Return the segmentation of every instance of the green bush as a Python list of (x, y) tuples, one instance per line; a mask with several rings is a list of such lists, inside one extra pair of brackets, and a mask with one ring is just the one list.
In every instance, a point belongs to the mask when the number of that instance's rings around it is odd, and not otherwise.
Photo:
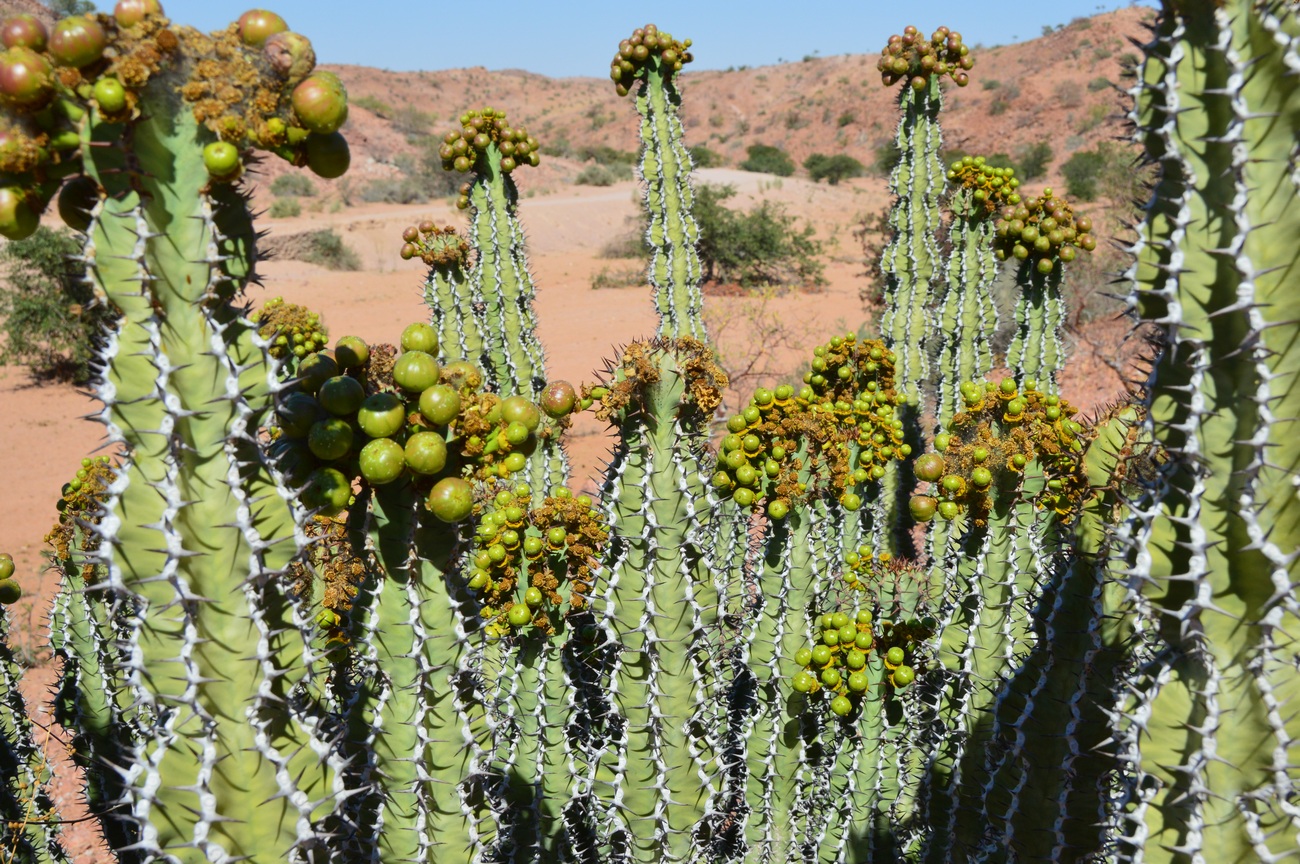
[(794, 175), (795, 165), (787, 152), (780, 148), (768, 145), (756, 144), (747, 148), (748, 158), (740, 163), (738, 167), (746, 171), (771, 174), (784, 177)]
[(1060, 168), (1066, 180), (1068, 194), (1081, 200), (1091, 201), (1100, 197), (1116, 201), (1129, 201), (1141, 196), (1142, 185), (1146, 182), (1148, 172), (1135, 167), (1132, 152), (1116, 142), (1107, 141), (1099, 143), (1094, 149), (1076, 151)]
[(1088, 92), (1097, 92), (1111, 87), (1111, 81), (1105, 76), (1098, 76), (1090, 81), (1087, 86)]
[(272, 183), (270, 188), (273, 194), (278, 197), (314, 197), (317, 193), (316, 187), (309, 177), (302, 173), (294, 172), (284, 174), (276, 178)]
[(629, 167), (635, 164), (637, 160), (636, 152), (619, 150), (605, 145), (588, 145), (580, 148), (574, 153), (570, 155), (580, 161), (589, 162), (593, 161), (602, 166), (625, 166)]
[(1022, 182), (1035, 180), (1045, 175), (1047, 167), (1054, 155), (1050, 144), (1046, 141), (1040, 141), (1020, 149), (1014, 165), (1018, 177)]
[(1076, 151), (1060, 168), (1066, 180), (1068, 195), (1079, 200), (1092, 201), (1098, 197), (1098, 180), (1105, 167), (1105, 156), (1100, 150)]
[(90, 379), (90, 362), (101, 334), (114, 317), (107, 307), (96, 301), (90, 286), (84, 280), (85, 266), (69, 257), (80, 252), (81, 245), (70, 233), (41, 227), (27, 239), (9, 242), (0, 251), (0, 261), (5, 267), (6, 277), (0, 284), (0, 318), (4, 319), (5, 342), (0, 357), (3, 362), (27, 366), (33, 375), (81, 384)]
[(865, 171), (865, 167), (856, 159), (845, 154), (839, 154), (829, 155), (816, 153), (811, 155), (804, 161), (803, 166), (809, 173), (810, 177), (816, 182), (826, 178), (830, 185), (836, 185), (843, 179), (861, 176)]
[(423, 184), (409, 177), (381, 178), (374, 180), (362, 187), (358, 194), (361, 201), (369, 203), (409, 204), (426, 201), (431, 196)]
[(696, 168), (706, 168), (719, 167), (725, 164), (725, 159), (721, 154), (703, 145), (696, 145), (689, 148), (689, 152)]
[(300, 203), (297, 198), (277, 198), (272, 203), (269, 212), (270, 218), (291, 218), (300, 216), (302, 211)]
[(619, 172), (609, 166), (593, 163), (585, 166), (574, 179), (575, 185), (609, 186), (620, 180), (628, 179), (632, 176), (630, 166), (624, 166), (624, 172)]
[(705, 281), (735, 283), (747, 288), (771, 285), (824, 285), (823, 266), (818, 259), (823, 251), (822, 243), (816, 239), (811, 226), (796, 228), (796, 220), (773, 202), (764, 202), (749, 212), (736, 212), (721, 203), (737, 193), (733, 186), (703, 185), (696, 190), (694, 213), (699, 226), (698, 250)]
[(360, 271), (361, 263), (356, 254), (334, 230), (327, 229), (314, 232), (306, 236), (307, 249), (301, 256), (301, 260), (333, 270), (348, 271)]

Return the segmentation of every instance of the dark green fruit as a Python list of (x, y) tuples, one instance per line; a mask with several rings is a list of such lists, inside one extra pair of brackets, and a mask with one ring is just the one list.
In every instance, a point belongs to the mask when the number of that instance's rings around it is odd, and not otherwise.
[(224, 179), (232, 177), (238, 174), (240, 166), (239, 150), (233, 144), (223, 141), (216, 141), (206, 145), (203, 152), (204, 164), (211, 176), (215, 179)]
[(288, 30), (288, 26), (282, 17), (273, 12), (259, 9), (254, 9), (243, 13), (237, 21), (237, 29), (242, 42), (251, 47), (261, 47), (269, 36)]
[(11, 553), (0, 553), (0, 579), (11, 579), (15, 571), (15, 563)]
[(311, 509), (320, 509), (327, 515), (333, 515), (348, 505), (352, 493), (351, 484), (341, 472), (333, 468), (321, 468), (313, 472), (309, 479), (307, 488), (303, 495), (303, 503)]
[(32, 14), (19, 14), (6, 19), (0, 27), (0, 40), (6, 48), (24, 47), (39, 52), (45, 49), (48, 38), (48, 32), (44, 24)]
[(31, 236), (39, 225), (39, 216), (34, 210), (25, 191), (14, 187), (0, 187), (0, 234), (11, 240), (20, 240)]
[(406, 423), (407, 415), (405, 407), (401, 400), (391, 393), (376, 393), (366, 398), (357, 411), (357, 423), (365, 434), (372, 438), (388, 438), (398, 433)]
[(344, 124), (348, 115), (346, 92), (337, 77), (329, 73), (316, 72), (305, 79), (294, 88), (291, 99), (294, 112), (302, 126), (312, 133), (326, 135), (335, 132)]
[(459, 478), (444, 478), (435, 485), (428, 496), (427, 506), (436, 518), (447, 523), (454, 523), (462, 521), (470, 516), (473, 510), (473, 490), (468, 482)]
[(369, 357), (369, 348), (365, 341), (355, 336), (342, 336), (336, 342), (334, 354), (336, 361), (341, 368), (347, 369), (356, 368), (364, 365)]
[(367, 443), (362, 449), (359, 456), (359, 465), (361, 474), (366, 481), (373, 485), (381, 485), (391, 482), (400, 476), (405, 465), (404, 452), (402, 446), (389, 438), (377, 438)]
[(335, 179), (345, 174), (350, 166), (350, 148), (344, 136), (336, 131), (328, 134), (310, 134), (305, 142), (307, 166), (313, 173), (325, 179)]
[(22, 597), (22, 589), (18, 582), (12, 579), (6, 578), (0, 580), (0, 605), (8, 605), (16, 602)]
[(554, 419), (560, 419), (573, 411), (576, 405), (577, 394), (575, 388), (566, 381), (555, 381), (548, 384), (540, 398), (540, 407), (548, 416)]
[(541, 421), (541, 414), (537, 406), (524, 396), (516, 395), (502, 400), (501, 405), (502, 419), (508, 423), (517, 422), (526, 427), (530, 432), (536, 430)]
[(48, 51), (58, 65), (81, 68), (96, 62), (102, 58), (107, 42), (107, 37), (101, 25), (91, 17), (78, 15), (65, 18), (56, 23), (48, 44)]
[(36, 107), (47, 101), (53, 92), (53, 80), (49, 63), (44, 56), (29, 48), (13, 47), (0, 54), (0, 93), (10, 102), (21, 107)]
[(918, 495), (912, 497), (909, 501), (909, 509), (912, 516), (917, 522), (928, 522), (933, 518), (937, 510), (938, 502), (934, 497)]
[(348, 423), (340, 418), (335, 417), (319, 421), (313, 424), (308, 433), (308, 445), (313, 454), (325, 462), (344, 457), (352, 447), (353, 433)]
[(460, 410), (461, 400), (456, 390), (447, 385), (437, 384), (424, 390), (419, 397), (419, 409), (424, 418), (434, 425), (443, 426), (450, 424), (457, 416)]
[(121, 82), (114, 78), (105, 77), (97, 80), (92, 90), (93, 97), (98, 104), (102, 114), (117, 114), (125, 110), (127, 104), (126, 91)]
[(277, 422), (284, 438), (295, 439), (305, 438), (309, 433), (312, 425), (323, 418), (324, 412), (317, 400), (307, 393), (292, 393), (280, 402), (276, 409)]
[(405, 390), (421, 392), (435, 385), (439, 381), (440, 369), (435, 359), (428, 354), (420, 351), (407, 351), (398, 357), (393, 368), (393, 377), (398, 386)]
[(356, 413), (366, 398), (361, 383), (355, 379), (347, 376), (339, 375), (326, 380), (318, 389), (317, 399), (326, 410), (337, 416), (346, 416)]
[(418, 432), (408, 439), (405, 449), (405, 461), (412, 471), (418, 474), (427, 475), (437, 474), (445, 467), (447, 458), (447, 448), (442, 436), (434, 432)]
[(65, 183), (60, 191), (57, 206), (60, 217), (71, 228), (80, 232), (88, 231), (91, 223), (91, 212), (99, 201), (99, 187), (97, 182), (89, 176), (81, 176)]
[(433, 355), (437, 353), (439, 346), (438, 334), (430, 324), (417, 322), (409, 325), (402, 332), (400, 340), (401, 349), (405, 352), (412, 351), (418, 351)]

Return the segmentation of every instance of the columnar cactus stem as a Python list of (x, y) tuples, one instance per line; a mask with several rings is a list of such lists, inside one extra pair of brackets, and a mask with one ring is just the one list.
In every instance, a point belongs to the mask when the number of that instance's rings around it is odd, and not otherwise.
[(1122, 577), (1129, 592), (1128, 609), (1143, 625), (1136, 674), (1130, 679), (1115, 733), (1128, 769), (1124, 806), (1116, 818), (1119, 861), (1280, 860), (1300, 846), (1300, 812), (1293, 806), (1300, 777), (1300, 717), (1283, 707), (1300, 691), (1300, 678), (1292, 662), (1300, 620), (1294, 567), (1300, 545), (1300, 508), (1294, 506), (1300, 451), (1287, 419), (1300, 415), (1300, 391), (1290, 383), (1300, 369), (1295, 333), (1300, 307), (1294, 287), (1300, 215), (1294, 144), (1300, 132), (1300, 23), (1294, 3), (1229, 1), (1215, 4), (1165, 3), (1135, 89), (1137, 137), (1160, 174), (1136, 243), (1130, 302), (1142, 318), (1161, 329), (1163, 346), (1149, 382), (1150, 429), (1169, 458), (1144, 482), (1146, 496), (1135, 503)]
[(1060, 265), (1044, 276), (1031, 262), (1023, 262), (1017, 270), (1017, 284), (1021, 289), (1015, 308), (1016, 329), (1007, 356), (1007, 364), (1015, 373), (1017, 382), (1035, 381), (1045, 392), (1058, 393), (1058, 378), (1065, 365), (1065, 347), (1062, 341), (1066, 317), (1066, 308), (1061, 293), (1062, 274)]

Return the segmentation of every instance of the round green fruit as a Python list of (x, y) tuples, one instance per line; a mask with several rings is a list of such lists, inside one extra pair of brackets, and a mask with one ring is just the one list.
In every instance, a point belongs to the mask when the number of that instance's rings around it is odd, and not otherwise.
[(401, 474), (405, 463), (403, 447), (389, 438), (377, 438), (368, 442), (362, 449), (359, 456), (359, 466), (362, 477), (371, 485), (382, 485), (395, 481)]
[(205, 146), (203, 153), (204, 164), (210, 175), (215, 179), (222, 180), (233, 177), (239, 173), (240, 163), (239, 150), (232, 144), (225, 141), (215, 141)]
[(307, 488), (303, 496), (303, 501), (309, 508), (322, 510), (328, 515), (335, 514), (348, 505), (352, 492), (351, 485), (346, 477), (339, 471), (333, 468), (320, 468), (310, 475)]
[(826, 668), (821, 671), (819, 676), (822, 684), (829, 688), (834, 688), (838, 687), (842, 679), (842, 674), (837, 668)]
[(291, 101), (294, 112), (302, 126), (312, 133), (324, 135), (336, 132), (344, 123), (349, 115), (346, 93), (340, 81), (332, 74), (317, 72), (299, 83), (292, 92)]
[(439, 433), (426, 431), (414, 434), (407, 441), (405, 449), (405, 462), (415, 474), (434, 475), (444, 469), (447, 459), (447, 450), (445, 441)]
[(21, 240), (31, 236), (39, 225), (39, 216), (34, 210), (25, 191), (12, 187), (0, 187), (0, 235), (12, 240)]
[(22, 595), (22, 589), (18, 582), (12, 579), (6, 578), (0, 580), (0, 605), (9, 605), (18, 601)]
[(913, 668), (909, 666), (901, 665), (893, 671), (892, 679), (894, 686), (898, 688), (903, 688), (911, 684), (915, 679), (915, 672)]
[(469, 517), (473, 511), (473, 490), (468, 482), (460, 478), (447, 477), (441, 480), (432, 488), (427, 500), (428, 508), (436, 518), (445, 523), (458, 523)]
[(391, 393), (376, 393), (366, 398), (357, 411), (357, 422), (362, 431), (371, 438), (388, 438), (398, 433), (405, 425), (407, 416), (405, 407), (401, 400)]
[(322, 461), (329, 461), (345, 457), (351, 448), (353, 440), (353, 432), (348, 423), (340, 418), (335, 417), (313, 423), (307, 437), (309, 450)]
[(336, 131), (328, 134), (312, 134), (307, 137), (305, 145), (307, 168), (322, 179), (335, 179), (344, 175), (350, 167), (350, 148), (344, 136)]
[(439, 426), (445, 426), (451, 423), (459, 413), (461, 405), (460, 397), (456, 390), (449, 386), (438, 384), (427, 388), (421, 392), (418, 403), (420, 412), (429, 422)]
[(858, 625), (869, 626), (873, 620), (873, 615), (871, 611), (866, 609), (861, 609), (856, 613), (855, 620)]
[(79, 232), (86, 232), (91, 224), (91, 212), (100, 200), (98, 183), (90, 176), (81, 176), (65, 183), (60, 191), (57, 207), (60, 216), (67, 226)]
[(432, 326), (426, 323), (417, 322), (409, 325), (403, 330), (400, 339), (400, 344), (403, 351), (418, 351), (433, 355), (437, 353), (439, 345), (439, 341), (437, 333)]
[(0, 580), (12, 578), (15, 571), (15, 563), (11, 553), (0, 553)]
[(830, 706), (833, 713), (840, 717), (844, 717), (851, 713), (853, 707), (851, 702), (845, 695), (839, 695), (833, 699)]
[(299, 392), (290, 394), (276, 405), (276, 413), (277, 422), (283, 436), (289, 439), (301, 439), (307, 436), (312, 425), (323, 418), (323, 410), (317, 400), (309, 394)]
[(508, 423), (517, 422), (525, 426), (530, 432), (536, 430), (541, 421), (541, 414), (537, 406), (524, 396), (516, 395), (502, 400), (501, 405), (502, 418)]
[(847, 682), (849, 690), (856, 693), (861, 693), (866, 691), (869, 686), (869, 677), (864, 671), (858, 671), (849, 675)]
[(328, 354), (317, 352), (304, 357), (298, 367), (299, 386), (304, 392), (315, 394), (325, 381), (338, 375), (340, 370), (334, 358)]
[(253, 9), (242, 14), (237, 22), (237, 31), (244, 44), (250, 47), (261, 47), (269, 36), (288, 30), (287, 22), (279, 15), (271, 11), (259, 9)]
[(435, 359), (429, 354), (419, 351), (407, 351), (398, 357), (393, 368), (393, 377), (398, 386), (405, 390), (421, 392), (435, 385), (439, 381), (440, 369)]
[(535, 587), (529, 587), (525, 593), (525, 603), (530, 607), (535, 608), (542, 605), (544, 598), (542, 591)]
[(526, 467), (527, 461), (526, 457), (523, 453), (515, 452), (510, 454), (503, 460), (502, 464), (505, 470), (508, 474), (512, 474), (520, 472)]
[(812, 663), (817, 666), (824, 666), (831, 661), (832, 653), (830, 648), (824, 645), (818, 645), (812, 649)]
[(886, 662), (893, 666), (899, 666), (905, 662), (905, 653), (903, 648), (896, 646), (889, 649), (886, 655)]
[(48, 43), (48, 51), (58, 65), (80, 68), (90, 65), (101, 59), (107, 44), (107, 37), (102, 27), (95, 19), (88, 16), (74, 15), (63, 19), (56, 23)]
[(97, 80), (92, 90), (92, 94), (102, 114), (117, 114), (125, 110), (127, 103), (126, 91), (121, 82), (114, 78), (107, 77)]
[(935, 498), (928, 496), (918, 495), (912, 497), (909, 501), (909, 509), (912, 516), (917, 522), (928, 522), (933, 518), (937, 510), (938, 502)]
[(320, 385), (317, 394), (317, 399), (328, 412), (337, 416), (346, 416), (356, 413), (366, 398), (362, 384), (354, 378), (342, 375), (329, 378)]
[(792, 686), (795, 691), (801, 693), (807, 693), (813, 690), (817, 683), (816, 677), (806, 671), (800, 671), (793, 676), (792, 681)]
[(516, 603), (510, 607), (507, 616), (510, 624), (516, 628), (520, 628), (526, 625), (532, 620), (533, 614), (526, 604)]
[(812, 649), (805, 647), (798, 650), (795, 655), (794, 658), (795, 663), (800, 666), (806, 666), (810, 664), (812, 659)]
[(336, 361), (341, 368), (348, 369), (360, 367), (366, 364), (369, 358), (369, 348), (365, 341), (355, 336), (342, 336), (336, 342), (334, 354)]

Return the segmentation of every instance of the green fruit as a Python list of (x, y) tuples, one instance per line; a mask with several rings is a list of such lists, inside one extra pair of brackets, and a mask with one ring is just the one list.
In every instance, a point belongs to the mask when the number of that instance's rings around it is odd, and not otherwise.
[(355, 368), (365, 365), (369, 358), (369, 348), (365, 341), (355, 336), (342, 336), (336, 342), (334, 354), (336, 361), (341, 368), (348, 369)]
[(318, 389), (317, 398), (321, 405), (332, 414), (339, 416), (346, 416), (356, 413), (366, 399), (363, 387), (360, 382), (350, 377), (341, 375), (328, 378)]
[(822, 684), (829, 688), (837, 688), (842, 679), (842, 674), (837, 668), (825, 668), (820, 673), (820, 680)]
[(15, 563), (11, 553), (0, 553), (0, 580), (11, 579), (15, 571)]
[(298, 367), (299, 385), (300, 389), (304, 392), (315, 394), (325, 381), (338, 375), (340, 371), (336, 362), (332, 356), (324, 353), (315, 353), (304, 357)]
[(12, 240), (25, 239), (33, 234), (39, 226), (39, 216), (34, 210), (25, 191), (12, 187), (0, 187), (0, 235)]
[(789, 505), (783, 500), (777, 499), (770, 502), (767, 507), (767, 513), (769, 517), (775, 520), (782, 520), (789, 514)]
[(332, 468), (321, 468), (312, 473), (308, 481), (308, 486), (303, 495), (303, 503), (311, 509), (320, 509), (327, 515), (333, 515), (348, 505), (352, 491), (350, 481), (339, 471)]
[(251, 47), (261, 47), (269, 36), (288, 30), (288, 26), (284, 19), (274, 12), (258, 9), (253, 9), (242, 14), (237, 21), (237, 30), (242, 42)]
[(834, 698), (831, 703), (830, 707), (833, 713), (841, 717), (847, 716), (853, 709), (852, 703), (845, 695), (841, 695)]
[(419, 351), (408, 351), (397, 358), (393, 368), (393, 377), (398, 386), (406, 390), (421, 392), (437, 384), (441, 371), (435, 359), (429, 354)]
[(738, 506), (743, 507), (748, 507), (752, 505), (755, 499), (754, 493), (750, 490), (745, 488), (738, 488), (733, 495), (733, 499)]
[(830, 662), (832, 655), (830, 648), (824, 645), (818, 645), (812, 649), (812, 663), (817, 666), (821, 667)]
[(796, 692), (805, 693), (811, 692), (816, 685), (816, 677), (806, 671), (799, 671), (792, 679), (792, 687)]
[(860, 632), (855, 637), (854, 642), (854, 646), (861, 651), (869, 651), (873, 645), (873, 638), (871, 634), (866, 632)]
[(312, 425), (323, 418), (323, 411), (317, 400), (308, 394), (299, 392), (290, 394), (276, 406), (276, 416), (278, 424), (284, 438), (299, 439), (307, 436)]
[(840, 502), (845, 509), (852, 512), (860, 509), (862, 502), (860, 496), (855, 493), (846, 493), (841, 497)]
[(855, 620), (858, 625), (869, 626), (873, 620), (873, 616), (871, 611), (866, 609), (861, 609), (856, 613)]
[(841, 643), (850, 644), (855, 640), (857, 633), (856, 626), (850, 623), (845, 625), (838, 630), (839, 639)]
[(972, 470), (971, 477), (972, 483), (979, 488), (983, 488), (989, 486), (992, 481), (992, 474), (987, 468), (981, 467), (977, 467)]
[(822, 642), (828, 646), (834, 646), (838, 645), (840, 639), (838, 630), (832, 629), (823, 632), (821, 636)]
[(307, 438), (309, 450), (322, 461), (330, 461), (344, 457), (350, 450), (353, 440), (353, 431), (347, 422), (337, 417), (333, 417), (316, 422), (310, 427)]
[(56, 22), (48, 43), (48, 51), (58, 65), (79, 68), (87, 66), (100, 60), (107, 45), (107, 37), (102, 27), (95, 19), (88, 16), (73, 15)]
[(441, 435), (435, 432), (418, 432), (408, 439), (405, 449), (405, 461), (414, 473), (425, 475), (433, 475), (444, 469), (447, 459), (447, 450), (445, 441)]
[(536, 430), (541, 421), (541, 414), (537, 406), (525, 397), (517, 395), (502, 400), (501, 405), (502, 418), (509, 423), (516, 422), (523, 424), (530, 432)]
[(123, 111), (127, 106), (126, 90), (118, 79), (105, 77), (97, 80), (92, 90), (93, 98), (98, 103), (101, 114), (117, 114)]
[(506, 441), (512, 446), (517, 447), (525, 443), (528, 439), (531, 433), (525, 425), (517, 421), (511, 421), (502, 434), (503, 434)]
[(894, 686), (898, 688), (903, 688), (911, 684), (915, 678), (915, 672), (913, 668), (908, 666), (900, 666), (894, 670), (892, 677)]
[(565, 529), (561, 527), (553, 527), (547, 531), (547, 541), (554, 547), (559, 547), (565, 545), (567, 538), (567, 533)]
[(544, 598), (542, 591), (535, 587), (529, 587), (525, 593), (525, 603), (530, 607), (537, 607), (542, 605)]
[(886, 655), (886, 662), (890, 665), (895, 666), (899, 666), (905, 662), (905, 653), (903, 648), (896, 646), (889, 649)]
[(222, 180), (235, 177), (239, 173), (240, 163), (239, 151), (234, 145), (225, 141), (215, 141), (205, 146), (203, 153), (204, 164), (211, 176), (215, 179)]
[(526, 455), (516, 452), (510, 454), (504, 459), (502, 463), (506, 471), (511, 474), (521, 472), (527, 465)]
[(262, 57), (273, 72), (281, 78), (286, 86), (293, 86), (305, 79), (316, 66), (316, 57), (313, 46), (308, 38), (300, 34), (285, 30), (268, 36), (262, 46)]
[(449, 477), (441, 480), (432, 488), (427, 500), (428, 508), (436, 518), (443, 522), (454, 523), (462, 521), (470, 516), (473, 511), (473, 490), (468, 482), (460, 478)]
[(862, 652), (857, 650), (853, 650), (848, 653), (845, 663), (851, 669), (856, 670), (864, 668), (866, 661), (866, 655)]
[(917, 522), (928, 522), (934, 517), (939, 502), (934, 497), (918, 495), (912, 497), (909, 501), (909, 509), (912, 516)]
[(507, 616), (509, 623), (513, 626), (517, 628), (525, 626), (532, 620), (533, 614), (527, 605), (516, 603), (510, 607)]
[(357, 422), (362, 431), (371, 438), (387, 438), (397, 434), (405, 425), (407, 416), (405, 407), (401, 400), (391, 393), (376, 393), (366, 398), (357, 411)]
[(419, 410), (423, 417), (434, 425), (445, 426), (451, 423), (459, 414), (461, 403), (460, 397), (456, 390), (449, 386), (440, 384), (424, 389), (419, 398)]
[(950, 501), (941, 501), (938, 506), (937, 510), (940, 517), (947, 521), (951, 521), (956, 518), (960, 513), (960, 507), (956, 502)]
[(82, 176), (66, 182), (60, 191), (57, 206), (60, 217), (69, 227), (84, 234), (91, 226), (91, 212), (100, 200), (98, 183), (90, 176)]
[(417, 322), (409, 325), (403, 330), (400, 339), (400, 344), (403, 351), (420, 351), (433, 356), (437, 353), (439, 346), (439, 341), (437, 333), (433, 327), (426, 323)]
[(938, 480), (944, 473), (946, 469), (945, 459), (937, 453), (928, 453), (923, 455), (916, 461), (914, 470), (918, 479), (930, 482)]
[(382, 485), (396, 480), (401, 474), (404, 467), (404, 452), (402, 446), (389, 438), (377, 438), (367, 443), (362, 449), (359, 456), (360, 473), (367, 482), (373, 485)]
[(805, 647), (797, 651), (794, 658), (795, 663), (800, 666), (808, 666), (812, 659), (812, 649)]
[(865, 672), (859, 671), (849, 675), (847, 682), (849, 690), (856, 693), (861, 693), (866, 691), (869, 686), (869, 677)]
[(831, 615), (830, 623), (831, 627), (838, 630), (851, 624), (851, 620), (847, 613), (841, 612), (836, 612)]
[(0, 579), (0, 604), (7, 605), (17, 602), (22, 597), (22, 589), (18, 582), (9, 578)]
[(345, 174), (350, 166), (350, 148), (347, 141), (341, 133), (334, 132), (327, 134), (312, 134), (307, 137), (305, 147), (307, 167), (315, 174), (324, 179), (335, 179)]

